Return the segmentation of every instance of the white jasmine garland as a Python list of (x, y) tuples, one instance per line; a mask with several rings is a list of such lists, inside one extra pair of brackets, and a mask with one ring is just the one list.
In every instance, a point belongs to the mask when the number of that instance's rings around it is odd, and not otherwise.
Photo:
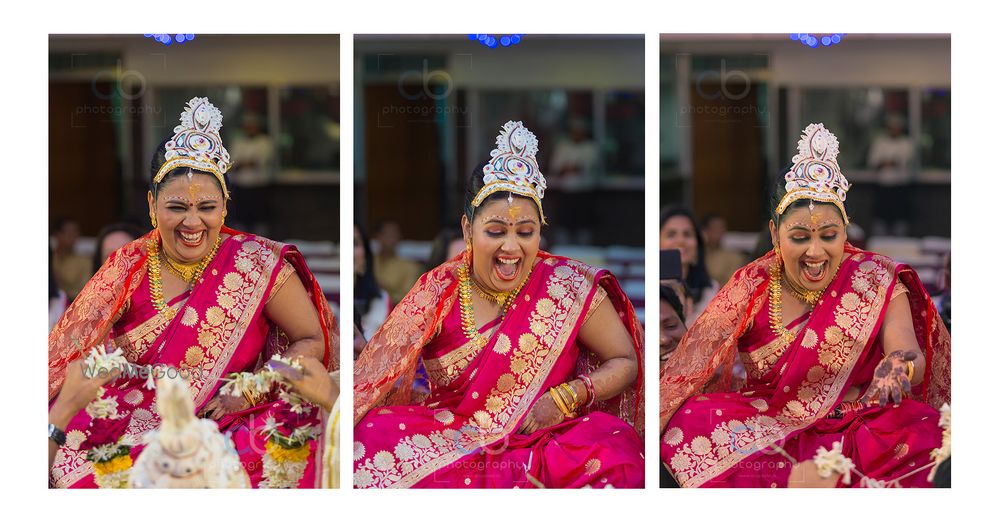
[(94, 460), (98, 462), (102, 462), (110, 460), (118, 456), (120, 446), (118, 442), (111, 443), (94, 447), (91, 451)]
[(266, 479), (260, 482), (259, 487), (271, 489), (290, 489), (296, 487), (304, 474), (307, 463), (307, 461), (297, 462), (290, 461), (280, 462), (276, 461), (270, 454), (263, 455), (263, 474)]
[(819, 475), (823, 478), (830, 478), (834, 473), (843, 474), (843, 484), (849, 485), (851, 480), (851, 473), (854, 468), (852, 460), (842, 454), (842, 445), (840, 441), (837, 441), (832, 444), (832, 450), (827, 450), (823, 447), (819, 447), (813, 460), (817, 467)]
[[(105, 398), (99, 398), (88, 404), (85, 410), (88, 415), (95, 419), (119, 419), (117, 396), (112, 396)], [(99, 389), (99, 397), (103, 394), (104, 388)]]
[(104, 372), (109, 372), (116, 369), (122, 369), (129, 365), (129, 363), (123, 354), (122, 350), (119, 348), (109, 354), (104, 346), (100, 345), (93, 348), (84, 361), (84, 363), (91, 373), (94, 375)]
[(129, 482), (131, 470), (126, 470), (104, 474), (95, 474), (94, 479), (99, 488), (106, 489), (124, 489), (129, 487)]

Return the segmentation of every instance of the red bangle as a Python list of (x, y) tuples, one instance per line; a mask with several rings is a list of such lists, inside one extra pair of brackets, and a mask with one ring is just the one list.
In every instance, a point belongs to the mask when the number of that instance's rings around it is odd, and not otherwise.
[(584, 384), (588, 395), (588, 399), (585, 408), (590, 408), (594, 403), (596, 399), (596, 394), (593, 383), (589, 376), (584, 374), (578, 375), (578, 377)]

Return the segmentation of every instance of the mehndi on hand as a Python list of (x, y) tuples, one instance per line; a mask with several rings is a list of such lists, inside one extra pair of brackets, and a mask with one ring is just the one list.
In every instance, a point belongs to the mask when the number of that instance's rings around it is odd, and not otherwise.
[(865, 394), (860, 401), (865, 404), (872, 404), (877, 400), (880, 407), (884, 407), (890, 400), (897, 404), (901, 403), (903, 397), (911, 392), (911, 385), (910, 381), (913, 361), (917, 359), (917, 353), (910, 351), (896, 350), (885, 356), (874, 371), (873, 378)]

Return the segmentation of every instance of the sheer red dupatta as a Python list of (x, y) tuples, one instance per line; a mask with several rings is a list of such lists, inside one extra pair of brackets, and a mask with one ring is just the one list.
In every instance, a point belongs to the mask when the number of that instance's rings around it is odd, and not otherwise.
[(148, 242), (159, 238), (158, 232), (154, 230), (122, 247), (111, 255), (97, 272), (86, 284), (79, 295), (67, 309), (50, 332), (49, 339), (49, 378), (48, 397), (51, 401), (57, 394), (65, 379), (68, 365), (85, 356), (95, 346), (107, 344), (112, 327), (124, 311), (131, 296), (145, 272)]

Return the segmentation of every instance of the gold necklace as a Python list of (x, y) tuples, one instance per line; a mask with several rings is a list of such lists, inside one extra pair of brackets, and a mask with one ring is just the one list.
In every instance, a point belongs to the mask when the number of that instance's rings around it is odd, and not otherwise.
[(814, 306), (820, 299), (825, 292), (826, 286), (822, 289), (813, 291), (804, 290), (799, 287), (789, 278), (787, 282), (790, 289), (795, 297), (804, 302), (812, 306)]
[[(164, 313), (168, 318), (172, 318), (176, 313), (174, 309), (167, 306), (163, 293), (163, 288), (159, 240), (155, 239), (150, 241), (148, 248), (149, 266), (150, 294), (154, 309), (159, 313)], [(209, 263), (214, 259), (221, 243), (221, 237), (217, 237), (212, 249), (207, 256), (197, 263), (190, 279), (185, 278), (182, 274), (177, 274), (191, 286), (199, 278)], [(171, 264), (168, 256), (167, 263), (168, 268), (174, 268)]]
[(168, 270), (169, 270), (189, 284), (193, 281), (201, 262), (186, 264), (173, 260), (168, 256), (164, 256)]
[(162, 285), (162, 278), (160, 270), (159, 240), (154, 238), (150, 242), (148, 247), (150, 295), (154, 309), (159, 313), (164, 313), (167, 317), (172, 319), (176, 312), (171, 308), (167, 307), (164, 299)]
[[(512, 292), (494, 292), (481, 287), (479, 283), (473, 279), (472, 281), (473, 287), (479, 296), (485, 300), (502, 306), (511, 296)], [(513, 292), (515, 295), (519, 288)]]
[[(471, 292), (473, 285), (478, 290), (482, 290), (479, 286), (474, 284), (471, 280), (468, 266), (463, 262), (458, 268), (460, 312), (464, 334), (481, 349), (487, 344), (488, 339), (480, 333), (476, 327)], [(504, 316), (515, 299), (530, 277), (530, 271), (528, 275), (512, 292), (500, 293), (504, 296), (500, 305), (500, 316)], [(495, 302), (490, 298), (484, 296), (484, 299)]]
[(795, 338), (795, 332), (784, 327), (782, 305), (782, 269), (779, 264), (775, 264), (770, 268), (769, 289), (769, 312), (770, 326), (773, 333), (777, 336), (786, 347)]

